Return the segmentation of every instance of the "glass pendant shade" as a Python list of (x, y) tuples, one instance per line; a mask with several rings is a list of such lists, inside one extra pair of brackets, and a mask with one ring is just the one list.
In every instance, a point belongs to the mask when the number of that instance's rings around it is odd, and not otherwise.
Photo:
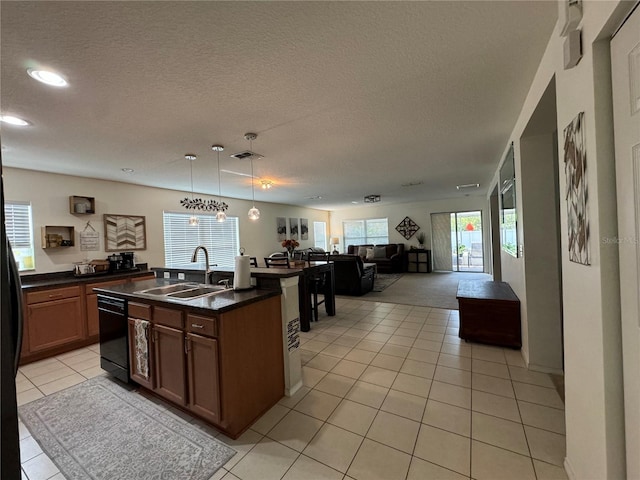
[(260, 217), (260, 211), (254, 206), (249, 210), (248, 215), (249, 219), (254, 220), (258, 220)]
[(216, 215), (216, 218), (217, 222), (225, 222), (227, 218), (226, 213), (222, 211), (218, 211)]
[(198, 226), (199, 224), (199, 220), (197, 216), (193, 215), (192, 215), (189, 220), (189, 225), (192, 226)]

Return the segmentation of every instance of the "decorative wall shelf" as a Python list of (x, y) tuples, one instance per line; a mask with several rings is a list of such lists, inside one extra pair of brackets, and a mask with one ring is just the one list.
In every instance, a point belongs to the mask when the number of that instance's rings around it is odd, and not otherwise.
[(41, 229), (41, 240), (42, 248), (46, 249), (62, 247), (71, 247), (75, 245), (75, 228), (72, 226), (43, 226)]
[(70, 213), (82, 215), (87, 214), (95, 214), (95, 197), (77, 196), (69, 196), (69, 203)]

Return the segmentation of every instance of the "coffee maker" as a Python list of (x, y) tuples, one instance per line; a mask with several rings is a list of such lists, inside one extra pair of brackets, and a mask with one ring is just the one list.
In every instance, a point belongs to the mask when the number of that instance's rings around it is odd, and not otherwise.
[(122, 265), (121, 269), (132, 269), (135, 267), (134, 258), (134, 252), (123, 252), (121, 253), (122, 259)]

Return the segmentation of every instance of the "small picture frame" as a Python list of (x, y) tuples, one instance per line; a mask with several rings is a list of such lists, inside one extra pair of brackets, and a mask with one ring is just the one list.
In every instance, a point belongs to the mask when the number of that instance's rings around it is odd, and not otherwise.
[(105, 248), (106, 252), (141, 250), (146, 250), (146, 225), (144, 216), (126, 215), (104, 214)]

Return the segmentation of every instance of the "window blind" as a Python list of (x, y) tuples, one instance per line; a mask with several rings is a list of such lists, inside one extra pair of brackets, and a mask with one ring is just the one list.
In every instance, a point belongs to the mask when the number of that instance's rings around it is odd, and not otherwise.
[[(198, 245), (204, 245), (208, 250), (210, 263), (223, 267), (234, 267), (235, 261), (235, 256), (239, 255), (239, 241), (238, 218), (228, 216), (225, 222), (217, 222), (214, 215), (198, 214), (199, 223), (196, 227), (189, 224), (190, 213), (163, 212), (165, 261), (165, 267), (173, 267), (191, 263), (192, 254)], [(198, 261), (204, 261), (204, 256), (199, 254)]]
[(314, 222), (314, 247), (325, 249), (327, 248), (326, 227), (326, 222)]
[(13, 249), (24, 248), (29, 249), (33, 249), (33, 237), (31, 215), (31, 205), (27, 203), (11, 202), (6, 202), (4, 207), (5, 215), (5, 226), (8, 240), (9, 240)]
[(351, 245), (374, 244), (388, 244), (388, 218), (380, 218), (378, 219), (367, 219), (349, 220), (343, 222), (344, 241), (346, 246)]

